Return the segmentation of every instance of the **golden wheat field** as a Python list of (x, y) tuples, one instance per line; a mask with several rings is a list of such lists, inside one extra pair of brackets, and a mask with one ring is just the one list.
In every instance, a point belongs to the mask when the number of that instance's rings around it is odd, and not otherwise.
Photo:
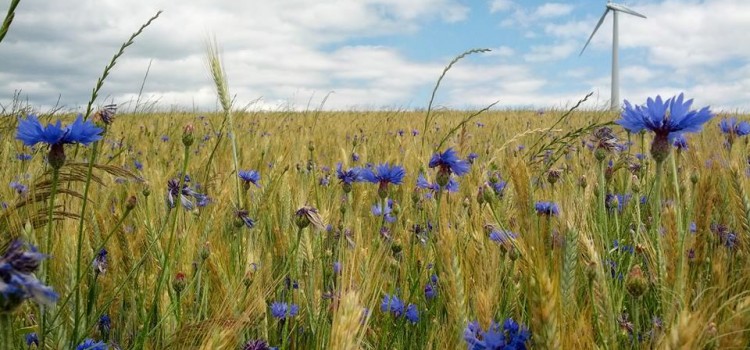
[[(20, 237), (49, 255), (40, 273), (59, 296), (55, 304), (45, 307), (26, 302), (5, 315), (5, 348), (25, 348), (25, 334), (43, 332), (47, 348), (67, 348), (89, 338), (115, 348), (296, 349), (613, 348), (742, 348), (748, 343), (747, 238), (750, 207), (747, 197), (747, 142), (738, 136), (728, 148), (715, 116), (702, 132), (688, 137), (689, 148), (672, 151), (665, 162), (663, 179), (655, 179), (657, 168), (649, 153), (650, 135), (629, 135), (616, 125), (604, 126), (620, 116), (601, 112), (490, 112), (470, 118), (471, 112), (436, 111), (425, 130), (425, 112), (320, 112), (236, 113), (229, 134), (226, 116), (185, 114), (121, 115), (103, 127), (103, 138), (87, 147), (66, 145), (64, 164), (54, 171), (45, 146), (30, 152), (15, 141), (4, 142), (2, 177), (17, 184), (4, 187), (2, 223), (10, 238)], [(429, 182), (438, 181), (440, 168), (427, 166), (442, 140), (462, 159), (472, 158), (468, 171), (456, 179), (458, 191), (416, 186), (420, 173)], [(377, 184), (357, 181), (345, 187), (336, 170), (376, 168), (384, 162), (403, 166), (406, 174), (400, 184), (390, 184), (384, 192)], [(258, 171), (258, 187), (240, 178), (234, 169)], [(538, 202), (554, 202), (556, 213), (539, 211)], [(18, 128), (10, 123), (2, 137), (11, 141)], [(169, 199), (172, 179), (184, 186)], [(504, 337), (504, 347), (490, 347), (494, 337)], [(236, 160), (232, 151), (231, 135), (236, 137)], [(608, 148), (607, 142), (630, 146)]]

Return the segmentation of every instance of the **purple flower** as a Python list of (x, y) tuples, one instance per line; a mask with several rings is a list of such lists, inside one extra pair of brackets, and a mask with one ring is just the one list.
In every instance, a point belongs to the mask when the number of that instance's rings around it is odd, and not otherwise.
[(55, 303), (59, 297), (52, 288), (44, 285), (33, 274), (38, 268), (42, 260), (46, 258), (46, 255), (40, 253), (31, 245), (29, 250), (24, 250), (24, 244), (19, 240), (14, 240), (10, 244), (6, 252), (0, 258), (0, 312), (8, 312), (13, 310), (21, 304), (25, 299), (32, 299), (39, 304), (48, 305)]
[(108, 350), (109, 348), (106, 343), (100, 342), (102, 341), (97, 342), (92, 339), (88, 338), (87, 338), (75, 348), (77, 349), (75, 350)]
[(449, 192), (457, 192), (459, 189), (459, 184), (452, 178), (449, 179), (447, 184), (442, 187), (436, 183), (431, 183), (426, 179), (422, 173), (419, 174), (416, 184), (417, 188), (430, 190), (432, 192), (438, 192), (441, 188)]
[(28, 187), (27, 186), (20, 183), (20, 182), (13, 181), (10, 183), (10, 187), (19, 195), (22, 195), (26, 193), (28, 191)]
[[(197, 200), (197, 205), (201, 207), (206, 205), (210, 202), (208, 196), (200, 193), (191, 188), (185, 183), (182, 184), (182, 191), (180, 188), (179, 180), (175, 178), (168, 181), (167, 186), (166, 202), (169, 208), (173, 208), (176, 206), (175, 199), (178, 195), (182, 206), (187, 210), (191, 210), (196, 206), (190, 198), (191, 197)], [(188, 182), (186, 178), (185, 182)]]
[(374, 172), (372, 168), (365, 168), (360, 173), (363, 180), (369, 182), (379, 184), (378, 195), (382, 198), (386, 198), (388, 195), (388, 184), (392, 184), (396, 185), (401, 184), (405, 175), (405, 169), (397, 164), (392, 166), (386, 163), (376, 166)]
[(434, 298), (437, 294), (437, 290), (433, 283), (427, 283), (424, 288), (424, 290), (425, 298), (429, 300)]
[(738, 136), (745, 136), (750, 134), (750, 123), (743, 121), (738, 122), (736, 118), (732, 117), (731, 119), (722, 119), (719, 124), (720, 128), (723, 133)]
[(535, 203), (535, 209), (537, 214), (547, 216), (559, 216), (559, 209), (556, 203), (552, 202), (547, 202), (541, 201)]
[(266, 341), (262, 340), (249, 340), (242, 346), (242, 350), (268, 350), (277, 349), (269, 346)]
[(135, 169), (141, 171), (143, 169), (143, 165), (140, 161), (136, 160), (135, 159), (134, 164)]
[(245, 171), (241, 170), (237, 173), (241, 180), (243, 180), (245, 185), (248, 186), (252, 183), (253, 184), (257, 187), (261, 187), (260, 186), (259, 182), (261, 178), (260, 174), (256, 171), (254, 170), (249, 170)]
[(381, 203), (378, 203), (372, 206), (371, 211), (374, 216), (384, 216), (386, 222), (391, 223), (396, 222), (396, 217), (392, 215), (394, 203), (392, 199), (388, 199), (386, 202), (385, 209)]
[(102, 138), (101, 134), (103, 130), (90, 121), (84, 121), (83, 116), (79, 114), (73, 123), (63, 128), (59, 119), (56, 124), (49, 124), (43, 127), (35, 115), (28, 115), (26, 119), (20, 119), (17, 130), (16, 138), (21, 141), (27, 146), (33, 146), (38, 143), (45, 143), (51, 146), (57, 145), (78, 143), (87, 145)]
[(483, 331), (480, 325), (476, 321), (469, 323), (464, 331), (464, 340), (467, 342), (469, 350), (483, 350), (508, 349), (525, 350), (531, 335), (527, 328), (517, 323), (512, 319), (508, 317), (504, 322), (502, 327), (493, 321), (487, 331)]
[(684, 135), (680, 134), (679, 134), (674, 137), (672, 144), (679, 151), (681, 151), (689, 149), (688, 143), (687, 140)]
[(390, 312), (393, 316), (397, 318), (403, 315), (405, 307), (403, 302), (395, 295), (391, 296), (386, 294), (381, 302), (381, 311), (386, 312)]
[(279, 319), (285, 319), (288, 317), (293, 317), (297, 315), (299, 311), (298, 305), (294, 304), (288, 305), (290, 304), (279, 302), (275, 302), (270, 305), (271, 312), (273, 317)]
[(698, 110), (690, 110), (693, 100), (684, 101), (684, 94), (664, 100), (659, 95), (655, 99), (649, 98), (645, 106), (633, 106), (625, 99), (625, 107), (620, 119), (615, 122), (631, 133), (637, 133), (643, 130), (648, 130), (656, 134), (651, 146), (651, 155), (657, 162), (661, 162), (668, 156), (670, 143), (678, 134), (689, 132), (699, 132), (704, 124), (714, 116), (708, 106)]
[(111, 328), (111, 320), (109, 316), (110, 315), (105, 314), (99, 317), (98, 326), (100, 332), (103, 336), (105, 339), (109, 337), (109, 335)]
[(358, 182), (362, 180), (362, 177), (360, 175), (361, 169), (356, 167), (344, 171), (342, 164), (338, 163), (336, 167), (336, 175), (342, 184), (346, 184), (350, 185), (354, 183), (354, 182)]
[(333, 263), (333, 272), (336, 274), (340, 274), (341, 272), (342, 267), (341, 263), (337, 261)]
[(377, 183), (381, 185), (393, 184), (396, 185), (401, 184), (405, 174), (405, 169), (397, 164), (392, 166), (386, 163), (376, 166), (374, 171), (370, 169), (364, 169), (361, 174), (362, 178), (366, 181), (373, 183)]
[(108, 266), (107, 261), (107, 255), (108, 253), (106, 249), (102, 248), (97, 254), (94, 260), (93, 265), (94, 271), (96, 275), (105, 274)]
[(510, 231), (496, 228), (492, 227), (489, 231), (490, 231), (489, 235), (489, 239), (497, 243), (504, 244), (517, 237), (517, 234)]
[(437, 153), (433, 155), (428, 165), (431, 168), (439, 167), (439, 173), (444, 173), (450, 175), (452, 172), (459, 176), (466, 174), (470, 169), (470, 165), (468, 161), (459, 159), (455, 151), (451, 147), (442, 153)]
[(39, 345), (39, 341), (37, 333), (33, 332), (31, 333), (26, 334), (25, 338), (27, 346), (30, 348), (32, 345), (32, 344), (38, 347)]
[(467, 160), (470, 164), (474, 164), (475, 160), (480, 156), (476, 153), (472, 152), (467, 156)]
[(249, 216), (249, 212), (246, 210), (237, 210), (235, 214), (238, 220), (248, 228), (251, 229), (255, 227), (255, 221), (251, 218)]
[(413, 324), (416, 324), (419, 320), (419, 315), (417, 307), (413, 304), (409, 304), (406, 310), (405, 316), (407, 320)]

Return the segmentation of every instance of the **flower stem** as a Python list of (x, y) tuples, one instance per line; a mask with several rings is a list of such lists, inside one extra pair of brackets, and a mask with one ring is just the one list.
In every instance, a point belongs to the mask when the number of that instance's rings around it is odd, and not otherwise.
[[(658, 279), (659, 283), (664, 283), (666, 276), (666, 268), (663, 255), (662, 246), (662, 239), (660, 230), (661, 226), (661, 198), (663, 170), (663, 161), (657, 161), (656, 166), (656, 171), (652, 199), (651, 203), (652, 215), (652, 225), (651, 229), (652, 233), (652, 237), (654, 240), (658, 271)], [(665, 305), (666, 290), (664, 288), (659, 299), (661, 305)]]
[[(153, 323), (158, 319), (159, 300), (164, 282), (168, 274), (171, 255), (177, 223), (178, 210), (174, 210), (174, 216), (170, 219), (172, 219), (169, 239), (165, 250), (162, 264), (162, 268), (159, 274), (155, 292), (153, 298), (151, 311), (146, 322), (145, 327), (158, 326)], [(184, 146), (184, 159), (180, 175), (178, 190), (181, 196), (190, 153), (189, 146)], [(142, 331), (139, 340), (136, 344), (143, 348), (145, 341), (145, 336), (148, 332)], [(176, 200), (176, 209), (179, 209), (182, 203), (182, 200)]]
[(672, 177), (675, 194), (675, 206), (677, 218), (676, 223), (677, 221), (676, 227), (679, 240), (679, 262), (677, 266), (677, 273), (676, 277), (677, 285), (677, 296), (680, 303), (684, 302), (684, 288), (685, 276), (683, 276), (685, 260), (685, 251), (684, 245), (686, 236), (685, 235), (684, 225), (682, 217), (682, 207), (677, 169), (677, 164), (676, 156), (673, 156), (671, 160), (672, 170)]
[[(55, 199), (58, 187), (59, 177), (59, 168), (52, 168), (52, 181), (48, 207), (48, 213), (45, 243), (45, 254), (51, 254), (52, 244), (53, 219)], [(40, 333), (40, 347), (44, 349), (46, 340), (47, 326), (47, 310), (46, 306), (41, 306), (42, 325)], [(49, 285), (51, 263), (49, 259), (44, 261), (44, 268), (43, 272), (45, 285)]]
[[(89, 191), (92, 177), (93, 166), (96, 161), (99, 149), (100, 142), (98, 141), (93, 145), (87, 168), (87, 173), (82, 200), (81, 209), (79, 217), (77, 237), (76, 267), (75, 274), (75, 288), (74, 292), (75, 296), (74, 313), (74, 328), (71, 337), (72, 343), (70, 344), (72, 348), (77, 344), (80, 321), (79, 313), (80, 309), (80, 290), (79, 285), (81, 277), (81, 268), (83, 237), (83, 232), (85, 213), (87, 209)], [(105, 125), (104, 131), (102, 135), (106, 135), (109, 127)]]

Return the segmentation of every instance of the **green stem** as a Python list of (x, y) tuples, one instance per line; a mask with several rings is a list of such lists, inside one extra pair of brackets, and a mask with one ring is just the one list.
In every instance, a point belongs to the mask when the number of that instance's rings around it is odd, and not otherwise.
[[(158, 280), (152, 303), (152, 307), (146, 323), (145, 327), (153, 326), (152, 323), (157, 320), (158, 314), (159, 298), (167, 275), (168, 275), (170, 259), (176, 231), (176, 225), (178, 213), (182, 202), (179, 197), (182, 195), (182, 189), (189, 159), (190, 151), (190, 147), (186, 146), (184, 148), (184, 159), (180, 175), (178, 190), (178, 195), (174, 212), (174, 216), (172, 218), (170, 234), (167, 245), (167, 248), (164, 252), (164, 256), (162, 264), (162, 268), (159, 274)], [(140, 338), (137, 344), (139, 348), (143, 348), (145, 341), (145, 335), (150, 332), (143, 331), (139, 337)]]
[[(96, 141), (93, 146), (92, 152), (90, 156), (87, 168), (87, 173), (82, 200), (82, 204), (79, 216), (77, 239), (76, 266), (75, 274), (76, 278), (74, 283), (77, 287), (81, 280), (81, 263), (82, 257), (83, 235), (84, 219), (87, 208), (89, 191), (93, 172), (93, 166), (96, 161), (101, 141)], [(80, 322), (79, 312), (80, 310), (80, 288), (76, 287), (74, 292), (75, 296), (74, 313), (74, 327), (71, 339), (75, 342), (78, 338), (78, 333)], [(108, 126), (105, 125), (103, 136), (107, 134)], [(71, 347), (76, 346), (76, 343), (70, 343)]]
[[(652, 218), (652, 234), (655, 244), (655, 250), (659, 275), (658, 278), (659, 283), (664, 283), (666, 276), (666, 267), (663, 260), (662, 239), (660, 231), (661, 225), (661, 200), (663, 169), (663, 162), (657, 162), (652, 201), (651, 200)], [(666, 297), (666, 288), (662, 288), (662, 290), (659, 301), (661, 305), (665, 305)]]
[(14, 330), (13, 332), (12, 315), (10, 314), (0, 314), (0, 328), (2, 328), (3, 339), (0, 343), (2, 346), (2, 350), (13, 350), (14, 335), (13, 337)]
[(683, 275), (685, 260), (685, 250), (684, 252), (685, 235), (684, 224), (682, 218), (682, 207), (678, 175), (676, 162), (677, 164), (676, 156), (673, 156), (671, 160), (672, 170), (672, 177), (675, 194), (675, 204), (677, 219), (677, 232), (679, 239), (679, 261), (676, 272), (677, 290), (678, 301), (682, 304), (684, 301), (684, 287), (685, 279)]
[[(59, 169), (53, 167), (51, 190), (48, 207), (47, 227), (45, 241), (45, 254), (51, 254), (52, 245), (53, 221), (54, 207), (55, 199), (58, 187), (59, 177)], [(47, 309), (45, 306), (41, 306), (42, 320), (42, 327), (39, 335), (41, 348), (45, 347), (47, 328)], [(43, 263), (44, 268), (43, 271), (45, 285), (49, 285), (51, 264), (49, 259), (45, 259)]]

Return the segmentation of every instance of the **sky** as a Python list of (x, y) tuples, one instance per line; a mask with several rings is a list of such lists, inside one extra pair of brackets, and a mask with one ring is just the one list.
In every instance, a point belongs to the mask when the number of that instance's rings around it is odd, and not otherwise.
[[(456, 109), (481, 108), (498, 100), (497, 109), (569, 108), (590, 91), (594, 93), (584, 108), (604, 108), (609, 105), (612, 21), (609, 15), (584, 53), (578, 55), (605, 9), (605, 0), (581, 0), (552, 2), (536, 0), (244, 0), (94, 0), (64, 1), (22, 0), (10, 30), (0, 47), (0, 111), (9, 107), (15, 93), (39, 111), (58, 105), (75, 112), (84, 109), (99, 75), (123, 42), (159, 9), (165, 11), (126, 51), (107, 78), (96, 104), (117, 103), (123, 111), (154, 106), (162, 109), (217, 110), (217, 99), (206, 64), (206, 45), (211, 37), (217, 40), (236, 108), (276, 110), (322, 108), (331, 110), (420, 109), (427, 107), (432, 89), (444, 68), (454, 57), (472, 48), (489, 48), (491, 52), (472, 55), (458, 62), (447, 74), (435, 96), (435, 106)], [(635, 0), (619, 2), (649, 18), (620, 15), (620, 57), (621, 97), (640, 105), (651, 95), (671, 96), (683, 92), (698, 105), (726, 111), (750, 111), (750, 48), (745, 37), (750, 31), (750, 0)], [(4, 14), (8, 1), (1, 1), (0, 13)]]

